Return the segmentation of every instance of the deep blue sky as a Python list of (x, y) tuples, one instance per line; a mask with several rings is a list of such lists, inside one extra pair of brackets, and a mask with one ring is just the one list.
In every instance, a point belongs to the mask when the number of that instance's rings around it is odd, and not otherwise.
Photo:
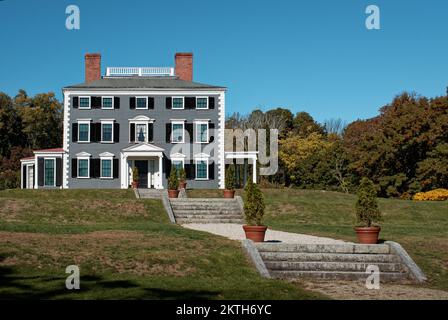
[[(231, 1), (198, 0), (182, 1), (84, 1), (42, 0), (38, 1), (4, 0), (0, 2), (0, 37), (2, 45), (0, 63), (0, 90), (14, 96), (21, 87), (30, 94), (53, 91), (61, 98), (61, 87), (84, 81), (83, 55), (87, 52), (102, 52), (103, 72), (106, 66), (173, 66), (175, 51), (193, 51), (195, 60), (194, 77), (197, 82), (228, 86), (227, 112), (248, 112), (256, 107), (264, 109), (280, 106), (289, 108), (294, 112), (305, 110), (320, 121), (330, 118), (341, 118), (348, 121), (377, 115), (378, 108), (387, 103), (397, 94), (405, 90), (428, 96), (443, 95), (448, 84), (448, 1), (444, 0), (381, 0)], [(65, 28), (65, 7), (70, 4), (78, 4), (81, 12), (81, 30), (71, 32)], [(377, 4), (381, 10), (381, 30), (368, 31), (365, 27), (365, 8), (370, 4)]]

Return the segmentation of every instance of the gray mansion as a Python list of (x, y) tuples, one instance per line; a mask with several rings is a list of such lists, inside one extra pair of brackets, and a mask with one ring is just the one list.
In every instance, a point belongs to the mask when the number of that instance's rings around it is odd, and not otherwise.
[(185, 168), (189, 188), (224, 188), (225, 157), (224, 142), (225, 110), (225, 87), (193, 82), (193, 55), (189, 53), (176, 53), (175, 58), (175, 67), (108, 67), (102, 77), (100, 54), (85, 54), (85, 82), (63, 88), (63, 147), (56, 149), (36, 150), (33, 157), (21, 159), (22, 188), (127, 188), (132, 184), (132, 168), (138, 167), (140, 188), (166, 189), (168, 175), (172, 166)]

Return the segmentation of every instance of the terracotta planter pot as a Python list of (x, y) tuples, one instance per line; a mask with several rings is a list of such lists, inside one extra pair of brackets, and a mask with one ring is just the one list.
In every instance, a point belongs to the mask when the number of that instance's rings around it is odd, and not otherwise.
[(235, 192), (235, 190), (229, 190), (225, 189), (224, 192), (224, 198), (234, 198)]
[(168, 192), (169, 199), (170, 198), (178, 198), (179, 192), (179, 190), (173, 190), (169, 189)]
[(137, 189), (139, 184), (138, 182), (133, 181), (132, 184), (132, 188)]
[(185, 182), (179, 182), (179, 189), (186, 189), (186, 187), (187, 183)]
[(243, 225), (243, 228), (245, 232), (246, 236), (246, 238), (251, 240), (255, 242), (264, 242), (266, 230), (267, 230), (267, 226), (253, 226)]
[(379, 227), (355, 227), (354, 229), (356, 232), (358, 240), (359, 243), (364, 244), (376, 244), (378, 243), (379, 235), (381, 228)]

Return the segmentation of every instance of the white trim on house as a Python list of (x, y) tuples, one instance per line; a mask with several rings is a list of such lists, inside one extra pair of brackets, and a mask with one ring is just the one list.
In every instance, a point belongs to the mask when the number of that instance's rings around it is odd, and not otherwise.
[(68, 157), (70, 141), (70, 113), (71, 109), (70, 100), (70, 95), (63, 91), (64, 99), (63, 122), (63, 149), (65, 152), (62, 159), (62, 188), (68, 188), (69, 172), (69, 157)]
[[(195, 109), (200, 110), (208, 110), (209, 108), (209, 97), (207, 96), (197, 96), (196, 98), (196, 102)], [(204, 108), (198, 108), (198, 99), (206, 99), (206, 107)]]
[[(78, 99), (79, 99), (78, 104), (78, 109), (84, 110), (88, 110), (91, 109), (91, 96), (79, 96)], [(88, 98), (89, 102), (89, 106), (87, 107), (81, 107), (81, 99), (85, 99)]]
[(218, 159), (218, 182), (220, 190), (225, 188), (225, 155), (224, 151), (225, 147), (225, 91), (221, 91), (219, 95), (217, 104), (218, 110), (219, 123), (217, 127), (219, 131), (218, 135), (215, 132), (214, 136), (218, 138), (218, 151), (217, 155)]
[[(77, 120), (78, 126), (78, 137), (77, 142), (80, 143), (90, 143), (91, 125), (91, 119), (79, 119)], [(80, 138), (80, 125), (83, 124), (88, 124), (88, 135), (87, 133), (88, 140), (86, 141), (81, 141)]]
[[(101, 96), (101, 109), (108, 110), (113, 110), (114, 108), (114, 96)], [(108, 98), (112, 100), (112, 104), (111, 107), (104, 107), (104, 99), (108, 99)]]
[[(101, 124), (101, 143), (105, 143), (107, 144), (114, 143), (114, 126), (115, 120), (113, 119), (109, 119), (111, 120), (100, 120)], [(110, 124), (112, 126), (112, 130), (111, 139), (110, 141), (104, 141), (103, 136), (103, 125), (106, 124)]]
[[(170, 139), (173, 144), (185, 143), (185, 121), (183, 120), (171, 120), (171, 135)], [(173, 136), (174, 138), (174, 127), (175, 123), (176, 125), (181, 124), (182, 126), (182, 141), (174, 141)]]

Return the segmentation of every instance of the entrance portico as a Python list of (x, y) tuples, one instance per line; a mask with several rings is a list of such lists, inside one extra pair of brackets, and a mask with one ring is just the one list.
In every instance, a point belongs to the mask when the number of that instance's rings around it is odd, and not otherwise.
[(121, 188), (126, 189), (131, 185), (132, 179), (132, 168), (137, 167), (139, 170), (139, 179), (141, 188), (148, 188), (163, 189), (162, 179), (163, 165), (163, 149), (148, 143), (139, 143), (122, 150), (120, 156)]

